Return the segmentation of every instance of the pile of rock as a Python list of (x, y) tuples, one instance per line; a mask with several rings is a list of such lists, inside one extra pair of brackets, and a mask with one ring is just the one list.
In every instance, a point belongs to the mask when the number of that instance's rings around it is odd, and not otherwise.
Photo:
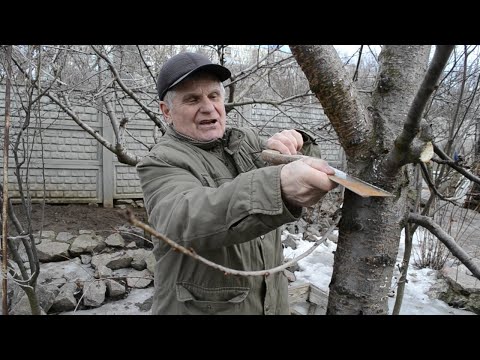
[[(108, 234), (100, 233), (89, 230), (80, 230), (78, 234), (63, 232), (44, 231), (40, 234), (36, 234), (37, 251), (40, 262), (40, 274), (37, 281), (37, 293), (40, 305), (45, 314), (58, 314), (75, 310), (97, 308), (109, 302), (127, 297), (133, 289), (141, 289), (153, 286), (153, 276), (154, 258), (151, 250), (152, 246), (144, 236), (137, 228), (123, 226)], [(29, 302), (23, 290), (13, 281), (9, 281), (9, 291), (8, 298), (10, 314), (14, 315), (31, 313)], [(144, 312), (149, 312), (149, 306), (144, 304), (137, 304)], [(22, 258), (28, 267), (27, 254), (22, 254)], [(151, 299), (145, 302), (151, 303)]]
[[(456, 308), (460, 308), (480, 314), (480, 282), (465, 265), (457, 263), (457, 264), (451, 267), (445, 267), (441, 272), (441, 274), (445, 279), (448, 285), (444, 291), (440, 295), (440, 299), (452, 306)], [(480, 259), (471, 259), (478, 266), (480, 266)]]

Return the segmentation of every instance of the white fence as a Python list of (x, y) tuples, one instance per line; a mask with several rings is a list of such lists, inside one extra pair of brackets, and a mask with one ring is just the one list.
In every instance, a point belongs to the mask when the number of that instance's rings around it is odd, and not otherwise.
[[(118, 162), (115, 156), (81, 128), (64, 112), (55, 105), (46, 101), (42, 103), (41, 111), (32, 118), (30, 126), (24, 134), (28, 142), (30, 161), (24, 164), (19, 174), (27, 181), (29, 192), (33, 199), (41, 199), (45, 196), (47, 203), (101, 203), (107, 206), (112, 206), (115, 200), (143, 198), (135, 168)], [(280, 111), (272, 106), (256, 104), (232, 110), (228, 115), (228, 124), (243, 126), (257, 126), (263, 134), (270, 135), (282, 129), (295, 128), (305, 130), (317, 137), (324, 158), (334, 166), (340, 167), (342, 151), (335, 138), (323, 129), (328, 122), (320, 106), (311, 105), (299, 107), (283, 107)], [(124, 109), (132, 115), (128, 125), (130, 136), (126, 138), (128, 150), (140, 156), (145, 155), (148, 150), (145, 145), (150, 146), (154, 144), (153, 131), (155, 124), (133, 105)], [(114, 140), (113, 130), (107, 117), (96, 108), (96, 104), (75, 107), (76, 114), (90, 126), (110, 141)], [(9, 184), (10, 198), (18, 196), (18, 188), (14, 173), (14, 162), (10, 152), (9, 169)], [(11, 119), (10, 137), (12, 141), (20, 129), (24, 116), (12, 112)], [(0, 88), (0, 116), (4, 120), (4, 88)], [(3, 150), (3, 139), (4, 121), (0, 123), (0, 143)], [(19, 108), (14, 97), (12, 109)], [(3, 153), (0, 158), (3, 164)]]

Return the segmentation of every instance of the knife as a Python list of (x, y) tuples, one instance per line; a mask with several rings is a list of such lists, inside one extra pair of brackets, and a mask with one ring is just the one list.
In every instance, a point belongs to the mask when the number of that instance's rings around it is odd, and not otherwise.
[[(335, 171), (335, 175), (327, 175), (330, 180), (343, 186), (353, 192), (363, 197), (370, 197), (374, 196), (379, 197), (393, 197), (394, 195), (378, 187), (368, 183), (362, 180), (349, 175), (342, 171), (332, 167)], [(263, 150), (260, 157), (265, 161), (274, 165), (285, 164), (304, 158), (308, 158), (310, 156), (300, 155), (286, 155), (274, 150)]]

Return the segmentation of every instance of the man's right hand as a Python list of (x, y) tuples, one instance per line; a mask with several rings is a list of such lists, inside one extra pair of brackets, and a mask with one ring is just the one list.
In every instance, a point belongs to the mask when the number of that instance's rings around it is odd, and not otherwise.
[(306, 159), (297, 160), (283, 166), (281, 173), (281, 183), (282, 195), (285, 202), (293, 206), (304, 207), (310, 206), (315, 204), (329, 191), (338, 185), (331, 181), (327, 175), (334, 175), (335, 171), (330, 167), (326, 161), (314, 158), (304, 158)]

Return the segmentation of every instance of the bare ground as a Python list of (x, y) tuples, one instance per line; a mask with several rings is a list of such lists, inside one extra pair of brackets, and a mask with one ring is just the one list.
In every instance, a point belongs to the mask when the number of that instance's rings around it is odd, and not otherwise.
[[(43, 231), (67, 232), (76, 233), (80, 230), (111, 230), (123, 225), (130, 225), (125, 216), (127, 210), (118, 208), (106, 208), (102, 206), (95, 206), (84, 204), (46, 204), (43, 206), (40, 204), (33, 204), (31, 215), (33, 232), (38, 232), (43, 224)], [(145, 209), (127, 205), (127, 207), (133, 211), (137, 219), (143, 222), (147, 222)], [(25, 212), (20, 204), (16, 204), (14, 208), (16, 215), (24, 227), (26, 224), (26, 220)]]
[[(44, 204), (33, 204), (31, 216), (32, 220), (32, 232), (39, 232), (43, 221), (43, 231), (66, 232), (76, 233), (80, 230), (111, 231), (123, 225), (130, 227), (131, 226), (125, 216), (127, 209), (115, 208), (106, 208), (101, 206), (82, 204)], [(457, 207), (448, 207), (440, 220), (441, 227), (453, 236), (459, 245), (473, 257), (480, 258), (480, 242), (478, 234), (480, 233), (480, 213), (473, 210)], [(144, 208), (122, 205), (134, 212), (136, 218), (143, 222), (147, 223), (147, 216)], [(15, 204), (14, 210), (22, 226), (26, 227), (25, 212), (20, 204)], [(9, 219), (9, 227), (12, 234), (16, 234), (11, 221)]]

